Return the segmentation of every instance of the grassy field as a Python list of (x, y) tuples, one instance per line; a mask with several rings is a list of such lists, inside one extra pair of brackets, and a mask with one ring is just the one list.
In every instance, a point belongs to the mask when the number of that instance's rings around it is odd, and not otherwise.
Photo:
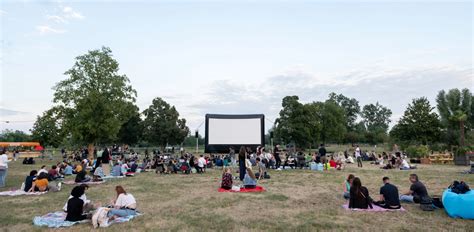
[[(172, 231), (308, 231), (324, 230), (413, 231), (445, 231), (449, 230), (472, 231), (474, 227), (474, 220), (451, 219), (442, 209), (431, 212), (422, 212), (418, 205), (404, 205), (406, 212), (369, 213), (344, 211), (340, 206), (345, 202), (341, 196), (343, 179), (351, 172), (362, 178), (363, 185), (367, 186), (372, 196), (376, 199), (382, 176), (389, 176), (402, 192), (409, 188), (408, 176), (411, 172), (395, 170), (381, 170), (366, 163), (362, 170), (353, 165), (348, 167), (343, 171), (331, 171), (320, 173), (303, 170), (270, 171), (272, 179), (259, 182), (268, 192), (255, 194), (245, 193), (217, 193), (221, 174), (220, 170), (208, 170), (207, 174), (179, 175), (159, 175), (152, 173), (142, 173), (134, 177), (111, 181), (99, 186), (92, 186), (87, 193), (88, 198), (95, 202), (108, 203), (114, 196), (114, 185), (122, 185), (137, 198), (139, 210), (145, 214), (128, 223), (111, 225), (106, 231), (155, 231), (159, 230)], [(36, 231), (47, 229), (32, 226), (32, 217), (61, 209), (69, 194), (72, 186), (64, 186), (63, 191), (40, 196), (0, 197), (0, 228), (6, 231)], [(428, 188), (430, 194), (441, 195), (444, 189), (454, 180), (464, 180), (474, 186), (474, 175), (460, 174), (467, 167), (433, 166), (421, 166), (415, 171)], [(31, 167), (12, 161), (7, 179), (7, 187), (0, 190), (4, 191), (11, 188), (18, 188), (31, 168), (40, 168), (42, 161)], [(60, 230), (75, 231), (87, 231), (92, 229), (92, 225), (83, 224)], [(53, 161), (44, 161), (44, 164), (52, 165)]]

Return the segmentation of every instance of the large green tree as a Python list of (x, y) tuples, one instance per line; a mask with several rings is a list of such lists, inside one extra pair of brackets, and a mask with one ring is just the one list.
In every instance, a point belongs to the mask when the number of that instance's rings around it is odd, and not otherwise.
[(332, 93), (329, 94), (329, 100), (333, 101), (338, 105), (343, 108), (346, 119), (345, 126), (346, 124), (346, 130), (349, 132), (354, 132), (356, 129), (357, 124), (356, 121), (360, 112), (360, 108), (359, 103), (355, 98), (350, 98), (343, 95), (332, 92)]
[(438, 94), (436, 100), (437, 104), (437, 108), (439, 112), (441, 120), (442, 125), (447, 129), (445, 135), (447, 141), (449, 145), (462, 145), (464, 140), (464, 130), (474, 128), (474, 123), (472, 119), (474, 112), (472, 112), (473, 106), (473, 97), (471, 92), (467, 89), (460, 90), (458, 89), (450, 89), (447, 93), (442, 89)]
[(429, 143), (437, 142), (439, 140), (441, 131), (441, 125), (437, 114), (433, 112), (434, 108), (430, 104), (427, 98), (423, 97), (414, 99), (408, 106), (398, 123), (394, 126), (390, 132), (390, 136), (396, 140), (407, 144), (412, 143), (425, 145)]
[(139, 140), (141, 137), (143, 131), (142, 128), (142, 118), (141, 120), (139, 109), (135, 105), (131, 105), (133, 114), (132, 115), (121, 127), (117, 136), (117, 140), (119, 143), (131, 145), (137, 144)]
[(190, 130), (186, 125), (186, 120), (182, 118), (179, 118), (179, 114), (175, 107), (169, 104), (161, 98), (154, 98), (150, 107), (142, 112), (145, 117), (143, 121), (143, 136), (145, 140), (151, 144), (160, 145), (163, 149), (168, 144), (176, 145), (182, 143), (189, 134)]
[(136, 92), (132, 87), (127, 76), (119, 73), (119, 64), (112, 56), (111, 48), (103, 47), (97, 50), (92, 50), (83, 55), (76, 57), (74, 66), (64, 73), (69, 77), (55, 85), (54, 101), (62, 110), (65, 130), (71, 134), (74, 140), (81, 142), (88, 145), (89, 155), (92, 156), (95, 144), (109, 142), (115, 140), (121, 127), (134, 114), (129, 106), (135, 102)]
[(312, 140), (316, 140), (313, 137), (316, 133), (313, 132), (318, 129), (319, 125), (315, 124), (316, 120), (308, 120), (309, 117), (315, 117), (316, 115), (312, 114), (313, 109), (312, 111), (311, 107), (307, 107), (299, 102), (299, 96), (287, 96), (282, 99), (282, 109), (280, 110), (279, 117), (275, 121), (275, 136), (279, 138), (283, 141), (287, 143), (294, 143), (300, 147), (308, 145)]
[(386, 133), (389, 127), (389, 123), (391, 122), (390, 118), (392, 114), (392, 111), (386, 107), (378, 103), (374, 104), (369, 104), (364, 106), (361, 115), (366, 128), (368, 132), (375, 133)]
[(37, 116), (37, 120), (35, 122), (32, 129), (31, 128), (32, 136), (33, 140), (39, 141), (43, 146), (48, 146), (57, 147), (60, 145), (64, 138), (65, 133), (62, 129), (62, 124), (63, 120), (62, 120), (61, 115), (59, 115), (60, 111), (56, 108), (51, 108), (43, 113), (41, 116)]

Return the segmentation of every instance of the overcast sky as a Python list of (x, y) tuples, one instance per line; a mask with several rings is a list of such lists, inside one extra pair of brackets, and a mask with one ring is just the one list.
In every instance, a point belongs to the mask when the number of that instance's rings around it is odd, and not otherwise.
[(408, 1), (388, 2), (358, 2), (352, 1), (332, 3), (328, 1), (262, 1), (258, 3), (251, 1), (122, 1), (113, 3), (109, 1), (6, 1), (0, 3), (1, 36), (0, 129), (12, 129), (29, 130), (37, 116), (52, 106), (53, 85), (67, 77), (62, 74), (73, 65), (75, 57), (102, 46), (109, 46), (120, 65), (120, 73), (127, 75), (138, 94), (137, 104), (142, 112), (155, 97), (161, 97), (176, 107), (193, 132), (203, 121), (205, 113), (264, 113), (268, 119), (266, 129), (278, 115), (283, 97), (289, 95), (299, 95), (302, 102), (325, 100), (331, 91), (359, 99), (361, 105), (378, 102), (394, 111), (392, 119), (395, 123), (413, 98), (425, 96), (435, 105), (434, 98), (439, 90), (454, 88), (473, 88), (473, 5), (472, 1), (449, 3), (426, 1), (412, 3)]

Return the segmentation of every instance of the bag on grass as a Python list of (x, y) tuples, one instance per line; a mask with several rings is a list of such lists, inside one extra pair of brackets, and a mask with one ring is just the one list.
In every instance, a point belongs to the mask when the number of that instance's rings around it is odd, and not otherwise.
[(454, 181), (449, 187), (450, 190), (451, 188), (451, 192), (458, 194), (463, 194), (469, 191), (470, 191), (470, 189), (468, 185), (463, 181), (459, 182), (460, 181)]
[(422, 197), (420, 201), (420, 208), (424, 211), (434, 211), (435, 208), (433, 206), (433, 199), (432, 201), (431, 197)]

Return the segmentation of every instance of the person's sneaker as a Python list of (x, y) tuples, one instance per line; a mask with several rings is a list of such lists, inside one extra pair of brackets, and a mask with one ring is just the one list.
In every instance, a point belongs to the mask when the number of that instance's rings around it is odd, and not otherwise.
[(58, 191), (60, 191), (62, 186), (62, 182), (59, 182), (57, 185)]

